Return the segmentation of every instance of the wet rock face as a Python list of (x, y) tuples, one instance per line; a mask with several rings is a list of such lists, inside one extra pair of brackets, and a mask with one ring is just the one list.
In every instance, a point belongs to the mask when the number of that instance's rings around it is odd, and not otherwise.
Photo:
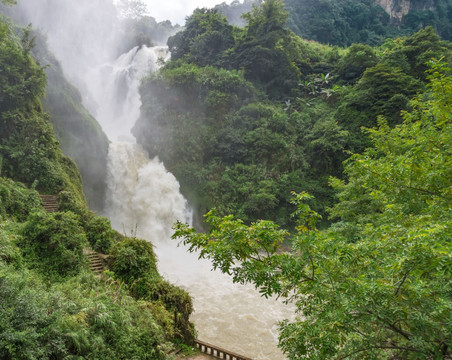
[(375, 3), (381, 6), (390, 16), (392, 22), (397, 23), (401, 23), (403, 16), (407, 15), (411, 10), (432, 10), (435, 6), (433, 0), (375, 0)]

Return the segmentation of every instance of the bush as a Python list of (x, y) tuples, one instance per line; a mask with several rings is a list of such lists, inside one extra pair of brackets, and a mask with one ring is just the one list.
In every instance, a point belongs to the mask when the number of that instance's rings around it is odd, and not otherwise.
[(13, 219), (19, 221), (24, 221), (27, 217), (32, 209), (39, 208), (41, 202), (37, 192), (26, 188), (23, 184), (18, 183), (11, 180), (0, 177), (0, 217)]
[(165, 340), (165, 334), (159, 324), (161, 313), (158, 309), (154, 312), (154, 304), (134, 301), (117, 283), (108, 283), (96, 277), (92, 274), (84, 273), (67, 281), (48, 288), (30, 271), (16, 271), (0, 262), (0, 346), (0, 358), (21, 360), (36, 359), (77, 359), (84, 358), (96, 360), (103, 359), (140, 359), (157, 360), (166, 358), (164, 354), (171, 347)]
[(0, 359), (15, 359), (19, 360), (61, 358), (65, 355), (63, 334), (59, 334), (54, 331), (54, 325), (59, 312), (59, 308), (50, 294), (46, 292), (42, 284), (26, 271), (17, 272), (6, 266), (0, 260), (0, 301), (1, 305), (0, 310)]
[(177, 332), (175, 335), (186, 343), (192, 343), (196, 336), (194, 328), (192, 323), (190, 323), (189, 318), (193, 310), (193, 304), (190, 295), (184, 290), (158, 277), (147, 276), (136, 280), (131, 286), (130, 289), (131, 294), (138, 299), (143, 299), (163, 304), (167, 311), (172, 312), (174, 316), (173, 323)]
[(85, 228), (87, 239), (91, 246), (94, 250), (103, 253), (108, 253), (110, 248), (115, 242), (120, 235), (116, 231), (112, 229), (110, 221), (106, 218), (94, 215), (92, 215), (86, 223)]
[(148, 275), (157, 275), (156, 257), (152, 248), (152, 244), (143, 240), (135, 238), (124, 238), (121, 242), (117, 244), (112, 248), (110, 253), (112, 257), (111, 266), (110, 264), (111, 269), (116, 275), (120, 279), (128, 284), (130, 284), (138, 278)]
[(22, 248), (25, 258), (31, 265), (42, 273), (54, 278), (76, 275), (82, 268), (86, 264), (86, 260), (83, 254), (83, 248), (87, 246), (87, 239), (76, 215), (70, 212), (61, 212), (50, 214), (40, 212), (31, 214), (28, 222), (24, 226), (22, 230), (22, 237), (19, 244)]
[(128, 291), (114, 281), (106, 281), (97, 277), (91, 273), (82, 273), (82, 274), (56, 286), (52, 290), (60, 294), (65, 313), (60, 318), (58, 324), (58, 332), (65, 334), (66, 343), (69, 353), (90, 359), (141, 359), (156, 360), (165, 358), (164, 352), (169, 349), (169, 344), (165, 340), (165, 334), (155, 318), (149, 303), (145, 302), (139, 302), (128, 296)]
[(10, 224), (8, 223), (2, 223), (0, 226), (0, 264), (3, 262), (9, 265), (16, 267), (21, 267), (23, 264), (23, 260), (20, 249), (12, 242), (15, 236), (14, 232), (7, 229)]

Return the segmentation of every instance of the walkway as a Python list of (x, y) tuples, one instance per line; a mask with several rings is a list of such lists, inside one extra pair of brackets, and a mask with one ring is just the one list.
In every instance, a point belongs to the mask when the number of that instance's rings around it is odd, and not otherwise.
[(198, 355), (186, 356), (178, 357), (177, 360), (210, 360), (214, 358), (204, 354), (196, 354)]
[(41, 194), (39, 195), (42, 201), (43, 206), (46, 211), (46, 212), (50, 213), (57, 212), (58, 210), (58, 205), (59, 199), (57, 195), (43, 195)]

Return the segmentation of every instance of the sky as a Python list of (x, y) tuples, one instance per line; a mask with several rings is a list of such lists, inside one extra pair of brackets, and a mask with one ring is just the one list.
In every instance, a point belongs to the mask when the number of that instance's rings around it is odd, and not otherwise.
[(192, 15), (193, 9), (205, 7), (211, 8), (218, 4), (225, 2), (230, 4), (232, 0), (142, 0), (147, 6), (150, 15), (158, 21), (169, 20), (174, 24), (184, 25), (186, 16)]

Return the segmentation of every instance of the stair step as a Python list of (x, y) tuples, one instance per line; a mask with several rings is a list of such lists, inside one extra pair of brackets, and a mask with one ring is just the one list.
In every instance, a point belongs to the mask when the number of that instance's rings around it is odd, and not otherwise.
[(90, 270), (100, 275), (104, 272), (105, 268), (103, 257), (98, 253), (89, 248), (85, 248), (83, 251), (84, 254), (87, 258), (89, 262), (89, 266)]
[(39, 194), (40, 197), (45, 211), (49, 213), (57, 212), (59, 207), (58, 203), (60, 198), (56, 195), (43, 195)]

